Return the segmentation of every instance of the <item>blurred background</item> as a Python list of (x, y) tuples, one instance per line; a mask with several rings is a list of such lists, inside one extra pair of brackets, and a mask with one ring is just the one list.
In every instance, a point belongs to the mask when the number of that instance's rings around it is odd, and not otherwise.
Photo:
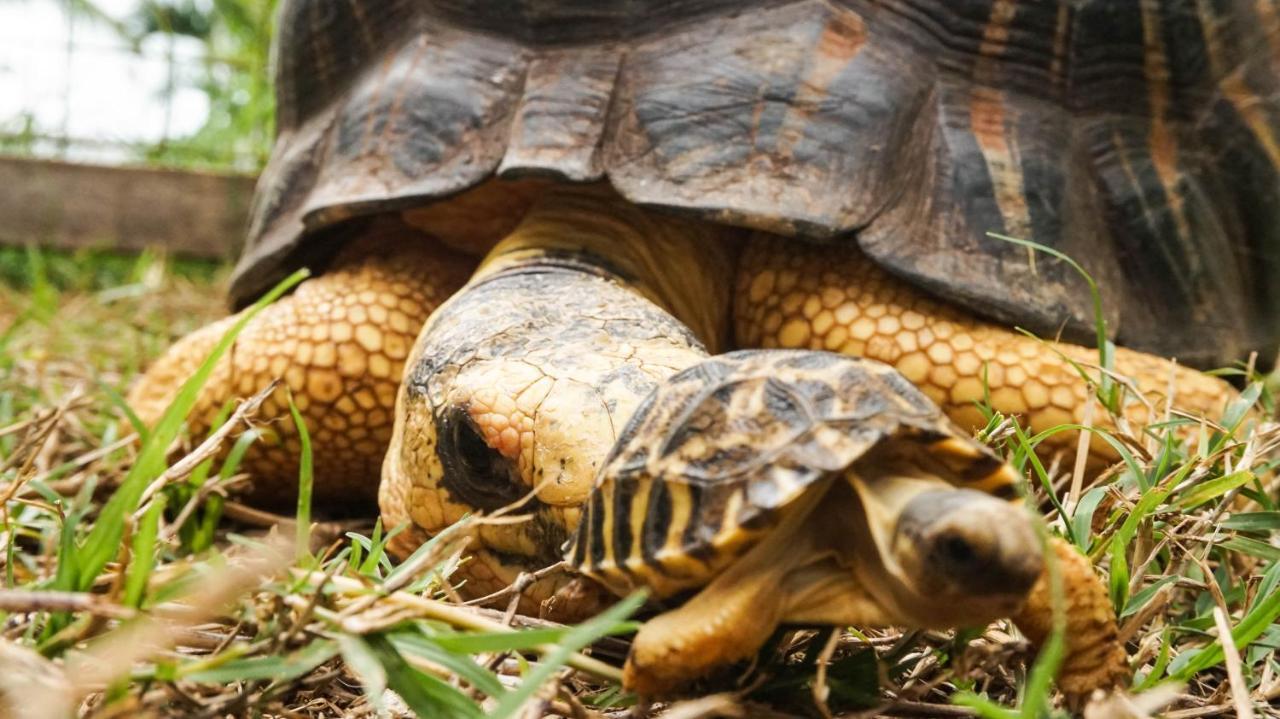
[[(52, 406), (85, 386), (123, 391), (136, 373), (178, 337), (224, 314), (225, 279), (241, 245), (256, 175), (267, 159), (273, 134), (270, 47), (276, 0), (0, 0), (0, 428), (34, 407)], [(115, 421), (113, 404), (105, 401), (92, 409), (106, 432)], [(0, 457), (11, 439), (0, 435)]]
[(145, 164), (254, 173), (265, 160), (271, 137), (272, 98), (268, 74), (270, 33), (276, 0), (0, 0), (0, 151), (6, 154), (112, 164)]
[[(270, 81), (270, 43), (276, 0), (0, 0), (0, 247), (64, 251), (145, 252), (183, 258), (229, 261), (238, 253), (255, 177), (268, 156), (272, 134), (273, 99)], [(19, 285), (30, 279), (30, 264), (0, 258), (0, 274)]]

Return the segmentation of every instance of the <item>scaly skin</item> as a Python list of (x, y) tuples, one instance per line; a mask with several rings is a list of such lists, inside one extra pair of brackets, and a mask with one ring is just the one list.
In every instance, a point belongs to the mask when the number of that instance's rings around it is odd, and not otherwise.
[[(265, 401), (255, 421), (268, 431), (247, 452), (241, 467), (256, 478), (247, 497), (257, 505), (286, 506), (295, 496), (300, 444), (288, 410), (287, 387), (312, 434), (316, 500), (350, 512), (369, 511), (376, 496), (376, 481), (392, 428), (395, 396), (413, 340), (431, 311), (462, 284), (475, 261), (438, 245), (416, 231), (388, 219), (342, 251), (328, 273), (302, 282), (295, 292), (266, 309), (244, 329), (205, 386), (190, 416), (190, 428), (195, 437), (205, 432), (226, 401), (253, 395), (279, 377), (282, 386)], [(154, 424), (181, 385), (235, 321), (233, 315), (185, 336), (154, 363), (129, 393), (128, 402), (144, 422)]]
[[(738, 346), (823, 349), (878, 360), (894, 366), (968, 431), (986, 424), (974, 402), (984, 401), (984, 368), (991, 404), (998, 412), (1020, 416), (1036, 433), (1064, 423), (1084, 423), (1088, 386), (1068, 360), (1086, 365), (1097, 364), (1097, 350), (1063, 342), (1041, 342), (1007, 328), (985, 322), (938, 301), (886, 272), (851, 245), (804, 251), (796, 243), (761, 234), (754, 236), (742, 257), (735, 294), (735, 327)], [(1226, 382), (1153, 356), (1121, 348), (1116, 351), (1116, 373), (1133, 378), (1159, 414), (1153, 419), (1146, 405), (1135, 401), (1125, 407), (1126, 418), (1140, 427), (1163, 416), (1168, 387), (1175, 387), (1174, 407), (1212, 418), (1235, 393)], [(1111, 463), (1118, 459), (1110, 445), (1095, 437), (1089, 447), (1097, 462)], [(1050, 448), (1075, 443), (1075, 432), (1058, 432), (1045, 439)], [(1095, 412), (1094, 426), (1111, 427), (1101, 411)]]
[[(1071, 544), (1059, 538), (1050, 538), (1049, 551), (1053, 553), (1062, 583), (1062, 606), (1066, 621), (1064, 629), (1065, 653), (1057, 678), (1059, 688), (1070, 697), (1085, 698), (1094, 690), (1121, 686), (1129, 670), (1123, 645), (1118, 642), (1117, 620), (1106, 588), (1097, 577), (1089, 560)], [(1032, 589), (1024, 606), (1013, 618), (1016, 625), (1035, 645), (1043, 645), (1053, 630), (1053, 599), (1048, 570)]]

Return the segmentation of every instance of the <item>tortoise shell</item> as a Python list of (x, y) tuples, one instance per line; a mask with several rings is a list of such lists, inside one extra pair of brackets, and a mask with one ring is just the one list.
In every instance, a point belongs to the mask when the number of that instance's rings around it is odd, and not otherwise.
[(323, 264), (352, 218), (438, 202), (492, 179), (536, 175), (571, 182), (606, 181), (630, 201), (817, 242), (853, 241), (888, 270), (980, 314), (1039, 332), (1083, 340), (1092, 329), (1093, 309), (1083, 281), (1066, 263), (989, 236), (991, 232), (1035, 240), (1081, 262), (1102, 287), (1111, 327), (1120, 343), (1202, 366), (1235, 360), (1251, 349), (1271, 349), (1280, 337), (1280, 252), (1280, 19), (1272, 2), (1175, 0), (489, 0), (284, 0), (277, 51), (278, 142), (259, 186), (248, 241), (231, 290), (240, 305), (299, 264)]
[(570, 563), (620, 595), (644, 585), (661, 598), (704, 583), (778, 523), (782, 511), (806, 491), (816, 491), (888, 439), (914, 441), (944, 469), (943, 479), (1005, 498), (1016, 497), (1017, 474), (986, 447), (968, 437), (902, 375), (880, 362), (821, 352), (745, 350), (717, 356), (674, 375), (651, 394), (628, 422), (603, 467), (567, 553)]

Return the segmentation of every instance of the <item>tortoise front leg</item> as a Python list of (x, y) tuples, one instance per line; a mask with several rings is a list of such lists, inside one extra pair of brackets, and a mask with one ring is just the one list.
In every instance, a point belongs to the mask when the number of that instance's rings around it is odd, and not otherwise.
[[(243, 330), (204, 388), (188, 420), (193, 435), (204, 433), (228, 399), (248, 397), (280, 378), (281, 387), (265, 401), (256, 419), (266, 431), (245, 456), (243, 466), (252, 477), (248, 498), (256, 504), (271, 506), (292, 502), (296, 489), (300, 443), (288, 410), (287, 388), (313, 436), (315, 499), (355, 511), (373, 506), (382, 462), (392, 430), (394, 400), (407, 354), (426, 317), (465, 280), (475, 261), (438, 245), (431, 238), (392, 219), (378, 221), (341, 251), (325, 273), (301, 283), (294, 292), (263, 311)], [(157, 360), (131, 389), (127, 401), (145, 423), (154, 424), (182, 385), (236, 319), (231, 316), (186, 335)]]
[(647, 621), (636, 634), (624, 671), (624, 684), (629, 690), (648, 697), (669, 695), (694, 681), (757, 654), (772, 634), (783, 624), (851, 626), (884, 626), (904, 623), (900, 617), (891, 615), (861, 584), (817, 529), (833, 519), (829, 506), (815, 522), (815, 508), (827, 500), (825, 491), (813, 490), (796, 502), (778, 527), (682, 605)]
[[(1089, 560), (1071, 544), (1054, 536), (1049, 543), (1061, 581), (1065, 650), (1064, 661), (1058, 672), (1058, 685), (1062, 692), (1070, 697), (1085, 698), (1096, 689), (1108, 689), (1122, 685), (1129, 673), (1124, 647), (1118, 640), (1117, 620), (1106, 588), (1095, 572)], [(1043, 646), (1053, 631), (1054, 601), (1049, 572), (1048, 568), (1035, 584), (1024, 607), (1013, 617), (1014, 624), (1037, 646)]]

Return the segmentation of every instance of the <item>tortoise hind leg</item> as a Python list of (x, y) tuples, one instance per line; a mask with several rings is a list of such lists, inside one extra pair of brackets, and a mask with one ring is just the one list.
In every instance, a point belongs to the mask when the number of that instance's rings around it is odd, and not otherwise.
[[(1012, 329), (985, 322), (940, 301), (886, 272), (854, 246), (803, 248), (777, 237), (759, 234), (752, 239), (741, 261), (735, 293), (735, 331), (738, 346), (823, 349), (878, 360), (894, 366), (967, 430), (986, 424), (976, 404), (988, 396), (992, 407), (1001, 413), (1020, 416), (1036, 433), (1065, 423), (1083, 423), (1089, 388), (1071, 363), (1097, 364), (1097, 350), (1063, 342), (1036, 340)], [(1121, 348), (1116, 353), (1116, 371), (1132, 379), (1161, 414), (1169, 388), (1174, 388), (1173, 406), (1191, 413), (1213, 417), (1235, 393), (1226, 382), (1154, 356)], [(1140, 428), (1157, 419), (1143, 403), (1130, 402), (1125, 415)], [(1110, 445), (1095, 437), (1089, 449), (1096, 462), (1112, 462), (1118, 459)], [(1076, 433), (1063, 431), (1046, 438), (1046, 447), (1073, 446)], [(1098, 416), (1094, 425), (1108, 427), (1106, 419)]]
[[(280, 378), (282, 386), (265, 401), (255, 421), (266, 431), (245, 456), (242, 466), (254, 479), (247, 498), (259, 505), (278, 506), (293, 501), (300, 443), (289, 415), (286, 387), (312, 433), (316, 499), (355, 508), (374, 506), (381, 463), (391, 434), (395, 398), (404, 361), (428, 314), (462, 284), (474, 266), (474, 260), (442, 247), (424, 235), (390, 219), (378, 221), (342, 250), (324, 274), (307, 280), (248, 324), (208, 381), (187, 421), (194, 437), (204, 433), (228, 399), (250, 396)], [(230, 316), (183, 337), (149, 368), (129, 392), (128, 402), (145, 423), (154, 424), (179, 388), (236, 320)]]

